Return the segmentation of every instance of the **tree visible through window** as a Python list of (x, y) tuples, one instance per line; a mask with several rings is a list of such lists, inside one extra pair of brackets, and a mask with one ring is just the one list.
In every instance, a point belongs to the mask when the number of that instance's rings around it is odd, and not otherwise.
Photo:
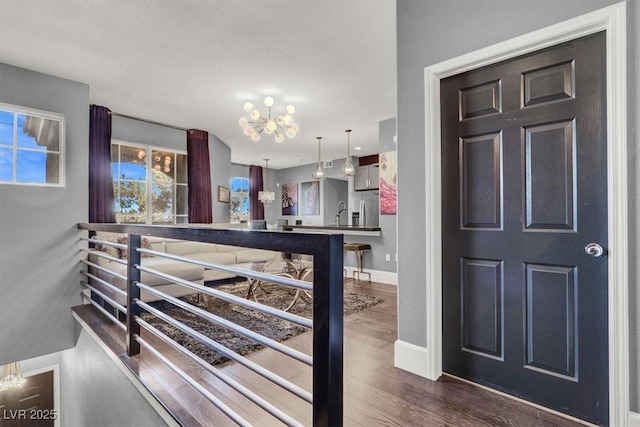
[(249, 194), (249, 178), (235, 177), (230, 179), (230, 218), (232, 223), (238, 223), (249, 220), (249, 209), (250, 205)]
[(112, 169), (114, 180), (114, 188), (116, 219), (118, 223), (165, 224), (188, 223), (188, 216), (187, 155), (184, 153), (149, 147), (124, 144), (112, 143), (111, 149)]
[(64, 137), (64, 119), (62, 115), (4, 104), (0, 104), (0, 183), (59, 186), (64, 185), (63, 153)]

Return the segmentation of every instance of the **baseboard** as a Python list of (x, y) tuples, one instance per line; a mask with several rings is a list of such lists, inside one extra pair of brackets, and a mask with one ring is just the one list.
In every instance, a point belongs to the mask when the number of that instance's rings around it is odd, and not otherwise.
[(394, 366), (396, 367), (423, 377), (428, 378), (428, 349), (424, 347), (419, 346), (399, 340), (396, 340), (394, 346)]
[[(363, 271), (371, 274), (371, 281), (388, 284), (398, 286), (398, 274), (395, 272), (382, 271), (378, 270), (366, 269), (366, 267)], [(355, 267), (345, 266), (344, 268), (349, 278), (353, 277), (353, 273), (356, 269)], [(368, 279), (368, 277), (366, 274), (360, 278)]]
[(640, 427), (640, 413), (634, 412), (630, 412), (629, 415), (629, 427)]

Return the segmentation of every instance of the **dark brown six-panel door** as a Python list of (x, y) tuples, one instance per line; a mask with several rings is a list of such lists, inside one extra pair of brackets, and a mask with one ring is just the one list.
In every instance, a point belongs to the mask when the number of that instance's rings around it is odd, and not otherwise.
[[(444, 371), (597, 424), (608, 424), (607, 243), (606, 121), (605, 33), (600, 33), (453, 77), (441, 81), (442, 135), (443, 221), (443, 367)], [(584, 248), (591, 243), (603, 246), (605, 253), (599, 257), (587, 254)]]

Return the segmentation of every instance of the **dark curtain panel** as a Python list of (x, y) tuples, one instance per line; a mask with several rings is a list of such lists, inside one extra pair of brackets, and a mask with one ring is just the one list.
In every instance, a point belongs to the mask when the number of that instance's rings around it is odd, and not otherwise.
[(90, 109), (89, 159), (89, 223), (115, 223), (113, 179), (111, 169), (111, 114), (108, 108), (91, 104)]
[(189, 129), (187, 133), (188, 173), (188, 215), (189, 223), (199, 224), (209, 223), (213, 223), (211, 181), (211, 175), (209, 155), (209, 147), (208, 132), (194, 129)]
[(250, 208), (250, 220), (264, 220), (264, 207), (258, 198), (258, 192), (263, 190), (263, 175), (261, 166), (250, 165), (249, 174), (249, 186)]

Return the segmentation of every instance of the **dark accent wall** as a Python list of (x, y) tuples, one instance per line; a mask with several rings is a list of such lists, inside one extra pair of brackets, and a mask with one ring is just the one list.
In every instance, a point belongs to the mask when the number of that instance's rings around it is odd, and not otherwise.
[(75, 227), (77, 223), (88, 221), (88, 148), (89, 116), (89, 87), (83, 84), (0, 63), (0, 102), (64, 114), (66, 119), (66, 135), (64, 149), (64, 166), (67, 184), (63, 187), (44, 187), (21, 185), (0, 185), (0, 364), (34, 357), (74, 347), (77, 337), (70, 307), (80, 303), (79, 269), (78, 232)]

